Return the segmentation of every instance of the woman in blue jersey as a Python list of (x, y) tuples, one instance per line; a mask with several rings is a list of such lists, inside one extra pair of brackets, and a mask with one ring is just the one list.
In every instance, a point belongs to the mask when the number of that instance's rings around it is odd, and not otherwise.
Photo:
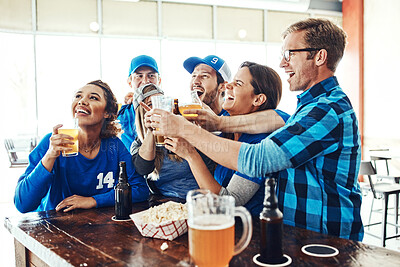
[(128, 181), (132, 188), (132, 202), (147, 200), (148, 194), (148, 189), (142, 178), (136, 173), (131, 161), (131, 155), (117, 136), (118, 130), (115, 121), (117, 114), (117, 101), (109, 86), (104, 82), (97, 80), (88, 83), (76, 92), (72, 104), (72, 115), (78, 120), (79, 128), (79, 152), (77, 156), (71, 157), (63, 157), (61, 152), (71, 150), (66, 145), (71, 144), (70, 136), (57, 133), (62, 124), (54, 126), (52, 133), (47, 134), (29, 156), (29, 165), (24, 174), (20, 177), (16, 188), (14, 200), (16, 207), (20, 212), (41, 211), (56, 209), (58, 211), (62, 210), (66, 212), (78, 208), (87, 209), (114, 205), (114, 185), (118, 182), (119, 168), (119, 161), (125, 161), (128, 175)]
[[(198, 189), (199, 187), (194, 177), (186, 160), (174, 154), (168, 153), (168, 150), (163, 147), (156, 147), (155, 142), (155, 137), (152, 132), (152, 129), (147, 128), (144, 121), (146, 110), (138, 103), (142, 102), (151, 107), (151, 95), (163, 94), (163, 91), (157, 86), (153, 84), (148, 84), (141, 87), (136, 91), (133, 103), (136, 115), (136, 128), (138, 136), (131, 146), (132, 160), (138, 173), (144, 175), (153, 194), (160, 194), (169, 197), (185, 198), (188, 191), (194, 189)], [(205, 167), (212, 171), (215, 166), (214, 162), (202, 155), (201, 158)]]
[[(264, 198), (264, 179), (261, 177), (250, 177), (243, 174), (219, 165), (215, 169), (214, 176), (205, 167), (194, 147), (181, 138), (169, 138), (166, 142), (166, 148), (187, 160), (196, 179), (200, 187), (208, 189), (217, 194), (224, 195), (231, 195), (235, 197), (236, 205), (243, 205), (254, 215), (259, 215), (262, 209), (262, 205)], [(225, 98), (223, 107), (231, 116), (248, 114), (258, 111), (269, 109), (276, 109), (281, 97), (282, 91), (282, 85), (280, 77), (273, 69), (266, 66), (246, 61), (241, 65), (232, 82), (226, 85)], [(228, 138), (242, 142), (251, 143), (258, 143), (263, 139), (268, 136), (268, 133), (260, 134), (230, 133), (223, 133), (222, 137)], [(275, 110), (282, 118), (285, 122), (289, 117), (289, 115), (279, 110)], [(224, 149), (223, 147), (212, 149)]]

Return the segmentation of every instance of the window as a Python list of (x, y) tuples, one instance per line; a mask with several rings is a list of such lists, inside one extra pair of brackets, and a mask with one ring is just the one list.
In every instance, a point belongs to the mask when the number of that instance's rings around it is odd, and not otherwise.
[(38, 96), (37, 100), (38, 106), (39, 130), (39, 136), (51, 132), (52, 128), (57, 124), (72, 117), (71, 108), (71, 102), (75, 91), (89, 82), (100, 78), (100, 60), (99, 43), (97, 38), (85, 37), (57, 36), (37, 36), (37, 80)]
[(165, 37), (181, 37), (201, 39), (211, 39), (213, 30), (212, 25), (212, 7), (210, 6), (167, 3), (162, 3), (162, 35)]
[(217, 39), (228, 40), (238, 40), (243, 41), (262, 42), (264, 39), (264, 14), (263, 10), (259, 10), (238, 8), (218, 7), (217, 10)]
[(145, 2), (141, 1), (137, 3), (119, 1), (103, 0), (103, 34), (133, 35), (142, 36), (158, 36), (157, 2)]
[(35, 95), (34, 66), (33, 39), (33, 35), (19, 34), (0, 33), (0, 62), (0, 80), (2, 95), (0, 98), (0, 105), (2, 109), (2, 114), (3, 126), (6, 127), (6, 132), (0, 131), (8, 137), (15, 137), (18, 135), (36, 135), (36, 99)]
[(287, 27), (293, 23), (300, 20), (305, 19), (309, 17), (309, 14), (301, 13), (294, 13), (274, 11), (268, 11), (267, 16), (267, 41), (270, 42), (274, 42), (281, 43), (282, 41), (282, 34)]
[(93, 0), (41, 0), (37, 2), (37, 23), (38, 31), (62, 32), (85, 33), (91, 33), (89, 26), (91, 22), (97, 21), (97, 2)]
[(31, 0), (17, 0), (19, 1), (11, 0), (0, 0), (0, 28), (3, 28), (15, 30), (32, 30), (32, 11)]
[(245, 61), (250, 61), (255, 62), (261, 64), (265, 64), (266, 60), (266, 50), (264, 44), (237, 43), (231, 43), (219, 42), (217, 45), (217, 50), (216, 54), (222, 58), (226, 61), (231, 70), (232, 78), (236, 73), (241, 63)]
[(189, 93), (191, 75), (183, 68), (183, 61), (192, 56), (203, 58), (208, 55), (215, 53), (215, 47), (213, 43), (209, 42), (179, 41), (164, 40), (162, 42), (162, 63), (161, 61), (162, 71), (161, 75), (162, 79), (162, 87), (167, 95), (175, 98)]
[(127, 83), (129, 72), (130, 63), (133, 58), (139, 55), (145, 54), (154, 58), (158, 64), (159, 70), (161, 74), (162, 80), (164, 83), (163, 71), (160, 65), (160, 42), (157, 40), (141, 40), (129, 38), (105, 38), (101, 40), (102, 47), (101, 52), (102, 74), (102, 78), (104, 82), (108, 83), (116, 96), (119, 102), (122, 103), (125, 95), (132, 90)]

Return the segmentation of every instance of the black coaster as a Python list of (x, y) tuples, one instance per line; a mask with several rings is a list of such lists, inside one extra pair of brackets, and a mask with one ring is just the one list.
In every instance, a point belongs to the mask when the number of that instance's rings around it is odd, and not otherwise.
[(131, 218), (125, 219), (119, 220), (121, 219), (116, 219), (115, 216), (115, 214), (111, 219), (114, 221), (120, 222), (127, 221), (131, 221)]
[(282, 267), (290, 265), (292, 262), (292, 261), (291, 257), (285, 254), (283, 254), (283, 257), (286, 258), (286, 261), (282, 263), (274, 264), (264, 263), (259, 261), (260, 254), (256, 254), (253, 258), (253, 262), (258, 265), (260, 266), (267, 267)]
[(307, 255), (317, 257), (333, 257), (339, 254), (339, 250), (331, 246), (320, 244), (310, 244), (302, 247), (302, 252)]

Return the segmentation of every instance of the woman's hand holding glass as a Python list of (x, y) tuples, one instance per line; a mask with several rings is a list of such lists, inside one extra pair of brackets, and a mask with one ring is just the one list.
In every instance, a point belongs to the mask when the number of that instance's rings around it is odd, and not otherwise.
[(47, 153), (50, 158), (57, 158), (63, 151), (67, 152), (72, 151), (72, 148), (69, 146), (74, 144), (74, 142), (70, 141), (74, 138), (70, 136), (65, 134), (59, 134), (57, 130), (63, 126), (62, 124), (59, 124), (55, 126), (54, 125), (52, 135), (50, 138), (50, 144)]

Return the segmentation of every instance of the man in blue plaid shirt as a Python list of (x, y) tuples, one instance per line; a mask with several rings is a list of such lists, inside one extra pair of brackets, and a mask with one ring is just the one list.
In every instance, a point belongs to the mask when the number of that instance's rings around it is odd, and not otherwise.
[(291, 91), (299, 91), (297, 109), (284, 126), (258, 144), (247, 144), (217, 137), (202, 129), (166, 112), (153, 112), (162, 116), (158, 121), (153, 121), (152, 126), (161, 129), (154, 134), (183, 137), (202, 152), (221, 165), (253, 177), (272, 176), (277, 178), (277, 191), (280, 208), (283, 213), (284, 223), (290, 225), (353, 240), (363, 240), (363, 228), (360, 212), (362, 195), (357, 179), (361, 157), (360, 140), (357, 118), (348, 98), (339, 85), (334, 73), (343, 55), (346, 43), (346, 35), (344, 31), (328, 20), (320, 19), (308, 19), (291, 25), (284, 33), (283, 55), (280, 65), (289, 76), (288, 80)]
[[(288, 28), (284, 34), (283, 57), (280, 65), (289, 76), (290, 91), (302, 91), (298, 98), (297, 109), (282, 128), (272, 134), (262, 143), (258, 147), (245, 144), (241, 146), (238, 162), (238, 170), (253, 175), (259, 175), (279, 170), (286, 166), (290, 168), (279, 172), (277, 189), (279, 205), (284, 215), (284, 223), (353, 240), (363, 240), (363, 227), (360, 214), (361, 202), (361, 192), (357, 179), (361, 155), (360, 140), (356, 115), (347, 96), (340, 87), (334, 73), (343, 54), (346, 42), (346, 34), (334, 24), (326, 20), (316, 19), (309, 19), (294, 24)], [(262, 161), (248, 161), (247, 158), (262, 158)]]

